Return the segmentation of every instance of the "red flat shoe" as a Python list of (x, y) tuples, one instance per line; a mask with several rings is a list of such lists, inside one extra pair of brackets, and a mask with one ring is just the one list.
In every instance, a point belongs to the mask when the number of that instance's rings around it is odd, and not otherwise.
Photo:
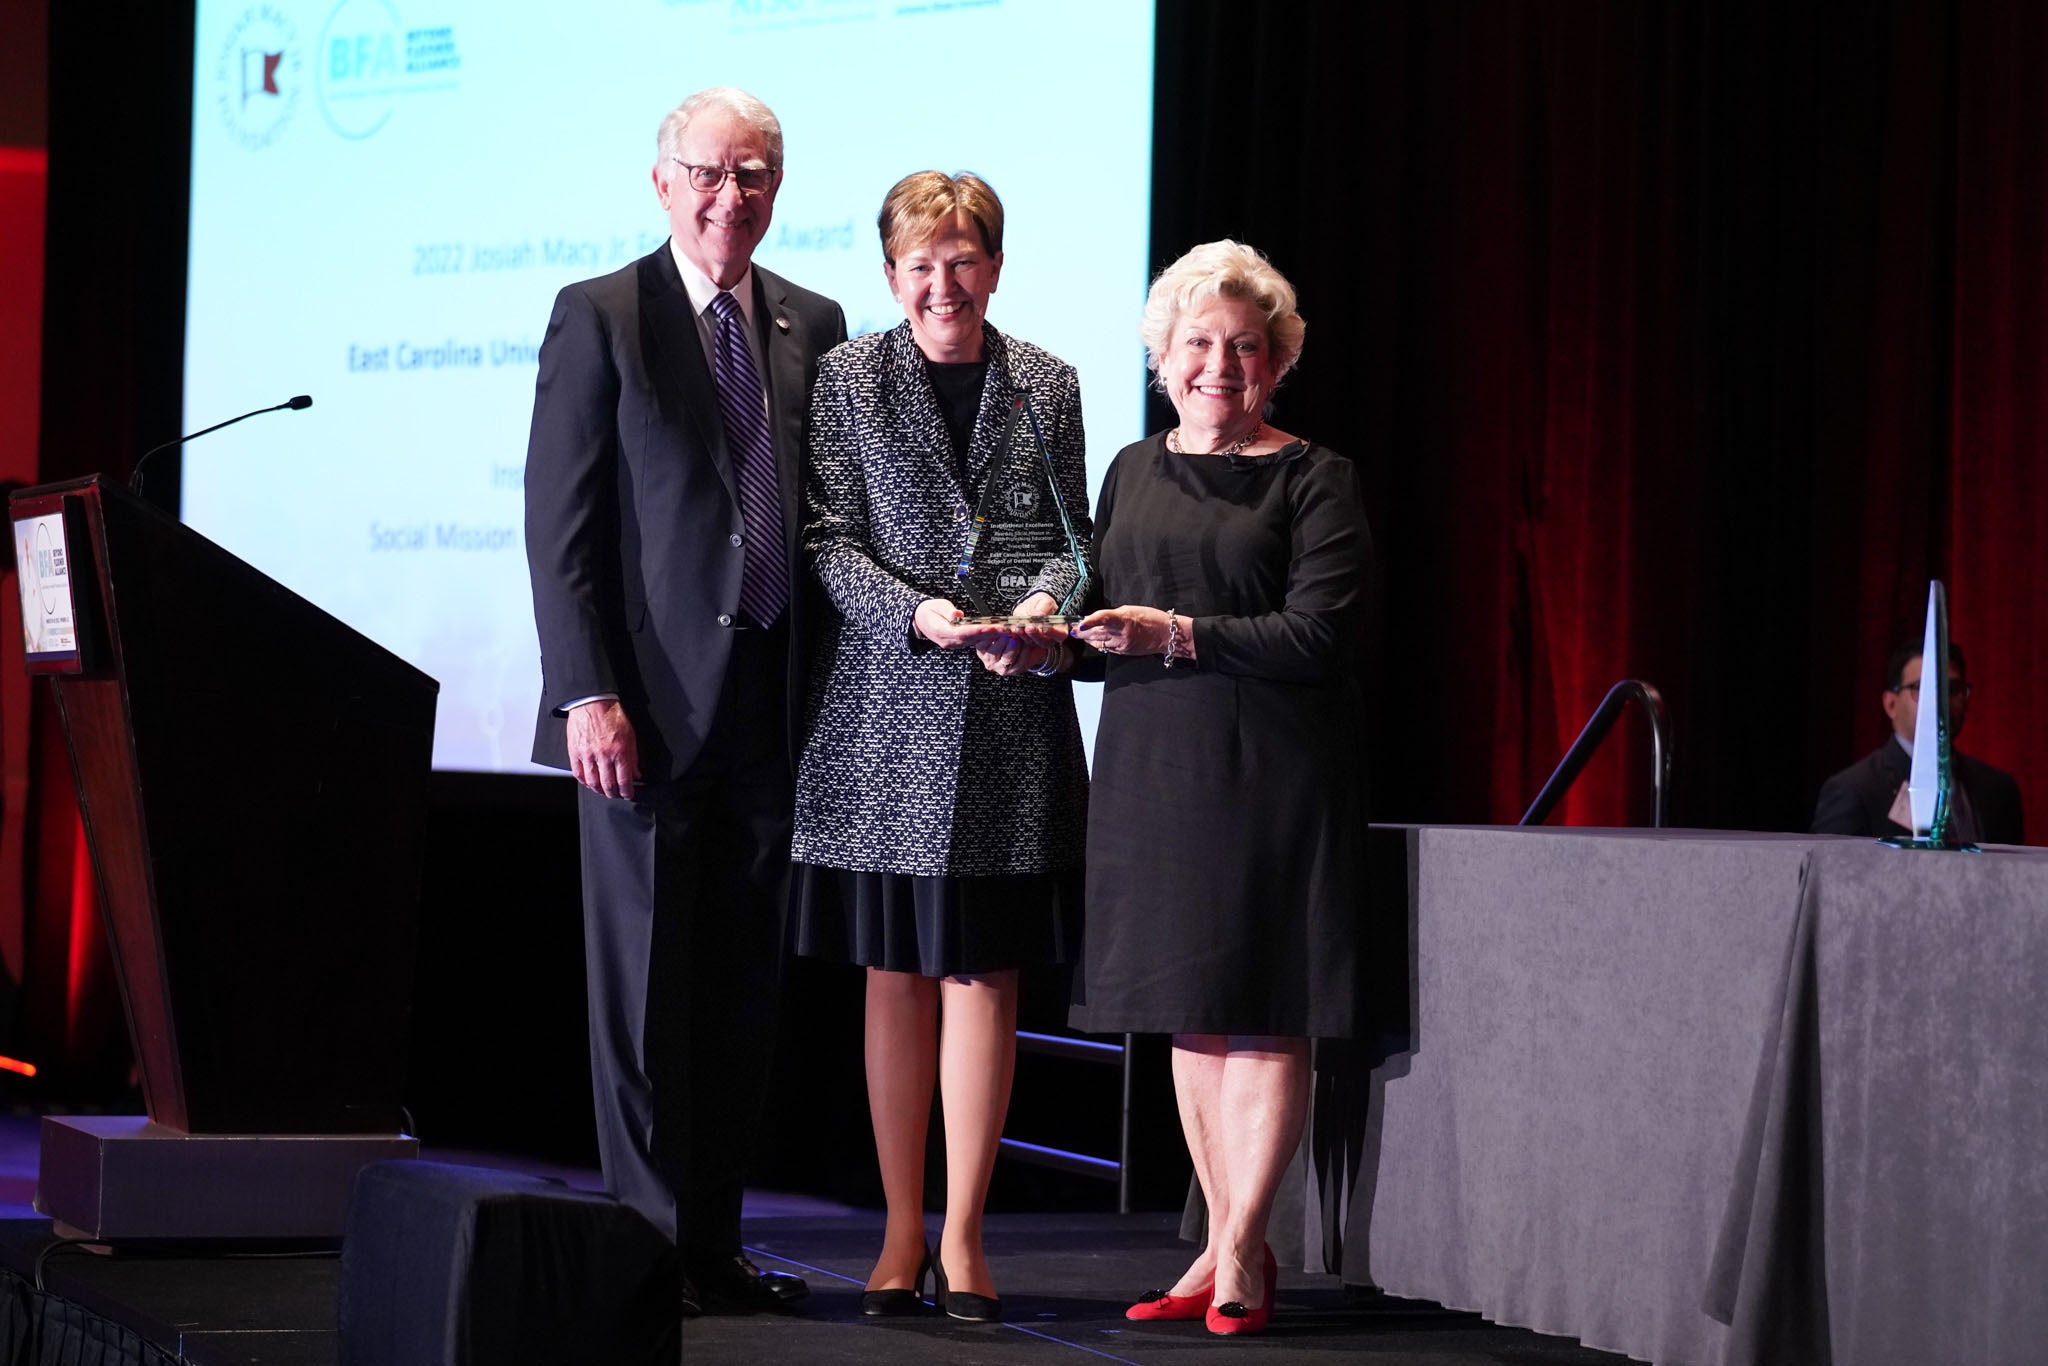
[(1241, 1335), (1259, 1332), (1268, 1325), (1274, 1296), (1269, 1291), (1263, 1304), (1254, 1309), (1236, 1301), (1210, 1306), (1205, 1315), (1205, 1324), (1210, 1333), (1218, 1335)]
[(1262, 1331), (1269, 1322), (1277, 1286), (1277, 1261), (1268, 1245), (1264, 1250), (1264, 1301), (1256, 1308), (1249, 1308), (1238, 1300), (1210, 1306), (1204, 1317), (1208, 1331), (1217, 1335), (1244, 1335)]
[(1175, 1296), (1162, 1289), (1147, 1290), (1126, 1312), (1127, 1321), (1189, 1321), (1205, 1319), (1213, 1296), (1214, 1287), (1213, 1282), (1188, 1296)]

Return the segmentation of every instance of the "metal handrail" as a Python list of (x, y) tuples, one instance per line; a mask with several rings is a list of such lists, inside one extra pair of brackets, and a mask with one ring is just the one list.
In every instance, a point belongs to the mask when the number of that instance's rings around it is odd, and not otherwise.
[(1131, 1197), (1133, 1078), (1134, 1037), (1125, 1033), (1121, 1045), (1019, 1030), (1015, 1035), (1019, 1052), (1113, 1066), (1121, 1071), (1121, 1101), (1118, 1136), (1118, 1154), (1115, 1160), (1045, 1146), (1000, 1136), (997, 1155), (1116, 1183), (1119, 1213), (1131, 1213)]
[(1653, 828), (1664, 827), (1672, 760), (1670, 726), (1661, 694), (1653, 685), (1638, 679), (1625, 679), (1613, 685), (1518, 824), (1525, 826), (1542, 824), (1560, 800), (1610, 731), (1630, 698), (1639, 701), (1651, 724), (1653, 775)]

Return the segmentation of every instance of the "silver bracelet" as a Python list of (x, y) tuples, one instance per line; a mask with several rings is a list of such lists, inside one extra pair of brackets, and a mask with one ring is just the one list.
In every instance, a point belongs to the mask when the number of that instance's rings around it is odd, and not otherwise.
[(1045, 657), (1039, 665), (1028, 668), (1025, 672), (1040, 677), (1055, 677), (1065, 665), (1065, 647), (1058, 643), (1049, 643), (1044, 646)]
[(1163, 667), (1171, 668), (1184, 657), (1181, 650), (1182, 636), (1174, 609), (1169, 608), (1167, 613), (1169, 618), (1168, 635), (1163, 657)]

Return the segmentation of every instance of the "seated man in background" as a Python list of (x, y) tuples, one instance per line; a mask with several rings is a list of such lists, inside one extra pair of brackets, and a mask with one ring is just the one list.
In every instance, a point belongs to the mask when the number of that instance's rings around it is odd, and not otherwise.
[[(1812, 825), (1813, 832), (1881, 838), (1911, 833), (1906, 789), (1914, 743), (1922, 669), (1921, 642), (1917, 638), (1895, 649), (1889, 660), (1882, 704), (1894, 732), (1876, 751), (1828, 779), (1821, 788)], [(2019, 786), (2011, 775), (1954, 747), (1964, 725), (1971, 690), (1962, 649), (1951, 640), (1949, 668), (1950, 688), (1953, 832), (1965, 843), (2025, 843)]]

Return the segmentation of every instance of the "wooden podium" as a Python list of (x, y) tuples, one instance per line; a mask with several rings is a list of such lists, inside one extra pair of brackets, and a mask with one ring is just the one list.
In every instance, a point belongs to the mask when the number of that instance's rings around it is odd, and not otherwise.
[(163, 512), (96, 477), (24, 490), (10, 500), (31, 671), (52, 676), (149, 1117), (44, 1118), (37, 1209), (96, 1238), (338, 1239), (354, 1174), (366, 1161), (417, 1155), (401, 1113), (437, 682)]

